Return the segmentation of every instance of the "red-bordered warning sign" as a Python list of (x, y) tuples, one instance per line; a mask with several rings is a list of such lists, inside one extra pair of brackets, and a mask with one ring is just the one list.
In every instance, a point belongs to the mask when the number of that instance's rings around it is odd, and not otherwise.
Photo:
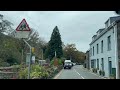
[(30, 29), (25, 19), (23, 19), (16, 29), (16, 31), (30, 31)]

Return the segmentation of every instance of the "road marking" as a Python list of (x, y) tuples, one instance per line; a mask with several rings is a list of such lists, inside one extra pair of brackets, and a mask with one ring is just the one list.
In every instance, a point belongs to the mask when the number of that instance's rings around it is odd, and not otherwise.
[(61, 74), (63, 70), (63, 68), (54, 78), (54, 79), (58, 79), (58, 78)]
[(81, 79), (85, 79), (83, 76), (82, 77), (80, 73), (79, 73), (74, 69), (75, 72), (83, 78)]

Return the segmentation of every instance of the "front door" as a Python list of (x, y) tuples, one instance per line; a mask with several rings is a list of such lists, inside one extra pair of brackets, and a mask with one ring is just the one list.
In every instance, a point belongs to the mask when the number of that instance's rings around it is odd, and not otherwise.
[(113, 74), (112, 73), (112, 61), (109, 61), (109, 75)]
[(112, 73), (112, 64), (111, 57), (108, 57), (108, 65), (109, 73), (109, 77)]

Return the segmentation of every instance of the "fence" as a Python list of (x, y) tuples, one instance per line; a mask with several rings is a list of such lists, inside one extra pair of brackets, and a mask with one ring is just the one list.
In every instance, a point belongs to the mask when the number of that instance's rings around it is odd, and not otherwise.
[(18, 67), (14, 68), (16, 67), (0, 67), (0, 79), (14, 79), (18, 78), (18, 73), (17, 72), (19, 68)]

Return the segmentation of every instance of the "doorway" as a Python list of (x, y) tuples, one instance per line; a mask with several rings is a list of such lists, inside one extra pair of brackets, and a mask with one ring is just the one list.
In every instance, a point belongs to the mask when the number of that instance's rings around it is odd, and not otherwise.
[(109, 73), (109, 77), (112, 73), (112, 64), (111, 57), (108, 57), (108, 63), (109, 61), (108, 65)]

